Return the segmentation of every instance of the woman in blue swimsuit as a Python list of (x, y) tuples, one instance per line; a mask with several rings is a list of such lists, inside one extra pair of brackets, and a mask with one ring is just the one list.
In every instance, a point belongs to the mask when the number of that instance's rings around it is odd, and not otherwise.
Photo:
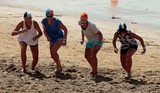
[[(42, 20), (43, 30), (46, 37), (50, 44), (50, 51), (52, 59), (55, 61), (56, 65), (55, 73), (56, 72), (60, 72), (62, 71), (62, 67), (60, 62), (58, 53), (57, 52), (59, 48), (63, 45), (66, 45), (67, 37), (67, 29), (65, 25), (58, 19), (52, 16), (54, 16), (53, 10), (49, 9), (47, 9), (46, 12), (46, 18), (45, 18)], [(64, 34), (62, 33), (64, 32)], [(62, 31), (63, 29), (63, 32)]]

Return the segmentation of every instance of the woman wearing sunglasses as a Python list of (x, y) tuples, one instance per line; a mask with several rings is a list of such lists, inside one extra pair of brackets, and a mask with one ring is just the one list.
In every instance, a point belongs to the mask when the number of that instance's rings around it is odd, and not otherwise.
[(88, 15), (84, 12), (83, 12), (80, 17), (79, 25), (80, 25), (82, 33), (82, 39), (81, 44), (85, 43), (84, 42), (84, 37), (85, 35), (88, 41), (86, 43), (85, 53), (85, 57), (89, 63), (92, 69), (91, 74), (94, 77), (98, 76), (97, 75), (97, 69), (98, 61), (96, 56), (102, 46), (103, 42), (103, 36), (102, 34), (98, 29), (95, 24), (92, 23), (88, 21)]
[(121, 64), (123, 68), (127, 73), (126, 79), (132, 78), (131, 77), (131, 72), (132, 62), (132, 58), (133, 54), (137, 51), (138, 45), (136, 39), (139, 40), (143, 48), (142, 54), (144, 54), (146, 51), (145, 45), (143, 39), (139, 36), (129, 30), (127, 30), (127, 27), (125, 23), (120, 23), (119, 28), (115, 33), (114, 35), (113, 42), (114, 52), (117, 53), (118, 53), (118, 50), (116, 44), (117, 39), (118, 37), (121, 43), (120, 57), (121, 63)]
[[(55, 61), (56, 65), (56, 67), (55, 72), (58, 73), (62, 71), (62, 67), (60, 62), (58, 53), (57, 52), (59, 48), (63, 45), (65, 46), (66, 45), (67, 37), (67, 29), (65, 25), (58, 19), (52, 16), (54, 16), (53, 10), (49, 9), (47, 9), (46, 12), (46, 19), (45, 17), (42, 21), (43, 29), (43, 31), (46, 37), (48, 42), (49, 42), (50, 46), (50, 50), (51, 58)], [(64, 34), (62, 33), (64, 32)], [(62, 31), (63, 29), (63, 32)]]
[(25, 12), (24, 15), (24, 20), (19, 23), (11, 34), (12, 36), (19, 35), (18, 40), (20, 45), (21, 51), (21, 56), (23, 71), (24, 72), (26, 73), (26, 61), (27, 57), (26, 55), (27, 45), (29, 45), (31, 50), (33, 59), (32, 64), (32, 69), (35, 73), (35, 69), (37, 62), (38, 64), (38, 53), (39, 55), (38, 46), (38, 40), (41, 35), (42, 37), (42, 32), (37, 22), (32, 20), (32, 15), (29, 13)]

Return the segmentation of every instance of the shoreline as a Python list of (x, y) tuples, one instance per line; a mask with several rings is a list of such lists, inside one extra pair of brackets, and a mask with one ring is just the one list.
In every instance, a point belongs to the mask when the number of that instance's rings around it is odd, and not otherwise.
[[(114, 9), (113, 9), (112, 12), (110, 8), (116, 8), (114, 7), (116, 6), (111, 6), (111, 7), (107, 7), (108, 9), (109, 14), (106, 18), (106, 16), (101, 17), (98, 15), (96, 16), (91, 13), (88, 13), (91, 15), (89, 15), (91, 20), (99, 21), (104, 24), (111, 24), (106, 21), (114, 21), (111, 23), (119, 22), (123, 22), (121, 21), (128, 23), (130, 25), (132, 24), (136, 24), (144, 27), (144, 26), (148, 27), (148, 26), (155, 29), (160, 29), (160, 28), (157, 24), (157, 26), (151, 25), (150, 24), (146, 22), (147, 23), (142, 23), (135, 21), (133, 20), (135, 19), (130, 19), (130, 20), (126, 18), (121, 18), (122, 15), (120, 16), (119, 17), (118, 13), (121, 9), (120, 9), (116, 11), (115, 11), (116, 13), (117, 11), (117, 16), (113, 14), (115, 14), (114, 12)], [(46, 9), (38, 7), (33, 7), (35, 6), (31, 5), (30, 6), (27, 4), (23, 6), (19, 5), (21, 4), (19, 3), (15, 5), (12, 5), (16, 3), (15, 2), (12, 4), (10, 3), (6, 4), (8, 3), (4, 3), (0, 4), (0, 5), (7, 6), (13, 8), (18, 8), (25, 9), (31, 11), (29, 10), (33, 11), (32, 10), (40, 12), (44, 12)], [(69, 13), (70, 12), (72, 11), (68, 11), (68, 13), (66, 12), (61, 10), (58, 10), (56, 6), (55, 9), (52, 10), (54, 10), (56, 14), (70, 17), (71, 16), (76, 19), (77, 17), (78, 19), (81, 12), (78, 14), (77, 12), (75, 13)], [(112, 17), (115, 17), (115, 18), (115, 19), (112, 19)], [(116, 19), (116, 18), (117, 17), (118, 17), (118, 19)], [(146, 12), (145, 10), (144, 13)], [(49, 6), (48, 8), (50, 8)], [(129, 11), (128, 9), (127, 11)], [(126, 15), (125, 17), (127, 17)], [(97, 18), (98, 16), (98, 20)], [(151, 12), (152, 14), (152, 11)]]

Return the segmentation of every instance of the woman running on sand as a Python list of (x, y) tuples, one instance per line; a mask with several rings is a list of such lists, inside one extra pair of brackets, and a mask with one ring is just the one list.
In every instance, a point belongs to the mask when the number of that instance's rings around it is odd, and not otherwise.
[(143, 48), (142, 54), (144, 54), (146, 51), (145, 45), (143, 39), (139, 36), (129, 30), (127, 30), (127, 27), (125, 23), (120, 23), (119, 28), (117, 31), (117, 33), (116, 31), (114, 35), (113, 42), (114, 52), (117, 53), (118, 53), (118, 48), (117, 50), (116, 41), (118, 37), (121, 43), (120, 57), (121, 63), (121, 64), (123, 68), (127, 73), (126, 79), (127, 77), (127, 79), (131, 78), (131, 73), (132, 61), (132, 57), (133, 55), (136, 51), (138, 47), (138, 45), (136, 39), (139, 40)]
[(34, 72), (37, 62), (38, 64), (38, 57), (39, 53), (38, 48), (38, 41), (39, 37), (43, 36), (42, 35), (42, 32), (37, 22), (33, 20), (32, 19), (32, 15), (29, 13), (25, 12), (24, 15), (24, 20), (19, 23), (11, 34), (12, 36), (19, 35), (18, 39), (20, 46), (21, 50), (21, 54), (22, 66), (23, 67), (22, 71), (26, 73), (26, 61), (27, 57), (26, 55), (27, 45), (29, 45), (31, 50), (33, 59), (32, 64), (32, 68), (31, 68)]
[[(50, 53), (53, 60), (55, 61), (56, 65), (55, 73), (60, 73), (62, 71), (62, 67), (60, 62), (58, 53), (57, 52), (59, 48), (63, 45), (65, 46), (66, 45), (67, 37), (67, 29), (65, 25), (58, 19), (52, 16), (54, 16), (53, 10), (49, 9), (47, 9), (46, 12), (46, 19), (45, 17), (42, 21), (43, 29), (43, 31), (47, 39), (47, 40), (50, 44)], [(64, 36), (62, 31), (62, 30), (64, 31)]]
[(83, 12), (80, 17), (79, 25), (80, 25), (82, 33), (82, 39), (81, 44), (85, 43), (84, 42), (84, 35), (85, 35), (88, 41), (87, 40), (85, 52), (85, 57), (89, 63), (92, 69), (91, 74), (94, 77), (98, 76), (97, 75), (97, 69), (98, 61), (96, 56), (98, 52), (102, 46), (103, 42), (103, 36), (101, 32), (97, 29), (96, 25), (88, 21), (88, 15), (84, 12)]

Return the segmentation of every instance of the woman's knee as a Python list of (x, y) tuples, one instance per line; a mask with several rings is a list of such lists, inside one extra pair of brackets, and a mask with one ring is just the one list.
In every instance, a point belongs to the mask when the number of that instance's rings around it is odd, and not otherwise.
[(54, 54), (58, 53), (56, 52), (58, 51), (54, 49), (53, 48), (51, 52)]
[(51, 56), (53, 59), (57, 58), (58, 54), (57, 52), (52, 52)]
[(87, 54), (84, 55), (87, 60), (90, 60), (91, 58), (91, 56), (89, 55), (85, 55)]
[(127, 54), (127, 59), (131, 59), (132, 58), (132, 54)]
[(94, 53), (93, 53), (89, 56), (93, 59), (94, 58), (96, 58), (96, 54)]

